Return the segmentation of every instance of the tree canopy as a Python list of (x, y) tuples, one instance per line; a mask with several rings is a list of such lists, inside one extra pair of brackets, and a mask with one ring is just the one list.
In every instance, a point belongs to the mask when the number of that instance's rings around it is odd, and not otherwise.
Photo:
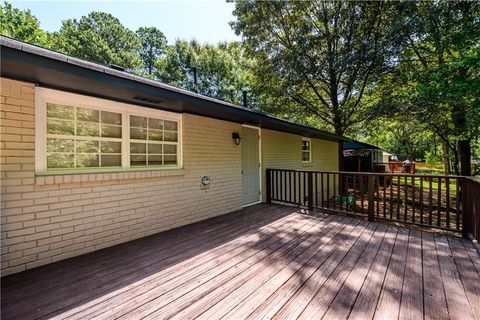
[(78, 19), (70, 19), (63, 21), (61, 28), (55, 35), (55, 48), (65, 53), (87, 60), (107, 65), (112, 64), (119, 65), (128, 69), (134, 70), (140, 68), (141, 63), (140, 50), (142, 43), (135, 33), (123, 26), (118, 19), (110, 14), (102, 12), (92, 12), (89, 14)]

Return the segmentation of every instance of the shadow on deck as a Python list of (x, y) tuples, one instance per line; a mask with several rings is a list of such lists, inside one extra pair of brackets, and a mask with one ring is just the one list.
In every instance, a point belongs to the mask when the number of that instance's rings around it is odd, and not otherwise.
[(480, 316), (480, 258), (472, 243), (462, 238), (452, 237), (377, 222), (369, 223), (361, 219), (332, 215), (310, 215), (299, 212), (296, 208), (270, 204), (260, 204), (232, 213), (14, 275), (2, 278), (2, 319), (23, 319), (54, 318), (58, 319), (113, 318), (233, 318), (348, 318), (357, 319), (378, 318), (452, 318), (473, 319)]

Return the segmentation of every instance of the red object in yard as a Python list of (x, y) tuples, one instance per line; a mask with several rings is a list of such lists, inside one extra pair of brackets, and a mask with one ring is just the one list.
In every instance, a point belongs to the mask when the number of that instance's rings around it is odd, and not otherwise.
[(405, 163), (398, 161), (394, 161), (396, 162), (392, 162), (384, 163), (385, 164), (387, 168), (387, 172), (394, 173), (406, 173), (415, 174), (415, 162)]

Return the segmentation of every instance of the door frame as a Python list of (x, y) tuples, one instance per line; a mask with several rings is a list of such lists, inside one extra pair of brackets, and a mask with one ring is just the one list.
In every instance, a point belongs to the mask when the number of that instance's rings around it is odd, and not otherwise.
[[(259, 168), (258, 166), (259, 174), (259, 201), (244, 205), (242, 205), (242, 207), (246, 207), (257, 204), (262, 203), (263, 194), (262, 175), (263, 164), (262, 161), (262, 144), (261, 127), (244, 124), (242, 124), (241, 127), (245, 127), (253, 129), (257, 129), (259, 138), (258, 150), (259, 154)], [(242, 199), (243, 197), (243, 179), (242, 181)], [(243, 151), (243, 147), (241, 151), (242, 153)], [(243, 203), (243, 198), (242, 201)]]

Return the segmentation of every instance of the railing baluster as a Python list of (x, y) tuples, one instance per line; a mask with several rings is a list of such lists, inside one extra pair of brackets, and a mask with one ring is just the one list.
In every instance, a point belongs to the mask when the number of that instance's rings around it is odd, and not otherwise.
[(416, 190), (415, 183), (415, 178), (413, 175), (411, 179), (412, 181), (412, 222), (415, 223), (415, 217), (416, 207), (415, 198), (416, 198), (415, 194)]
[(405, 188), (404, 195), (405, 200), (404, 203), (404, 215), (403, 220), (406, 221), (407, 221), (408, 207), (408, 185), (407, 176), (405, 176), (404, 179)]
[(460, 200), (461, 202), (460, 195), (460, 180), (459, 178), (455, 178), (456, 188), (456, 228), (458, 230), (460, 230)]
[(374, 200), (376, 203), (376, 211), (375, 213), (378, 217), (379, 215), (379, 187), (380, 189), (379, 181), (379, 177), (375, 177), (375, 175), (373, 181), (374, 181), (374, 185), (376, 196), (375, 195)]
[(326, 175), (327, 183), (327, 193), (326, 202), (326, 206), (329, 210), (330, 206), (329, 202), (330, 196), (330, 184), (329, 179), (330, 181), (329, 175), (331, 174), (327, 173)]
[(324, 190), (325, 192), (324, 187), (324, 173), (322, 173), (320, 174), (321, 182), (321, 200), (320, 207), (322, 208), (324, 207), (323, 203), (324, 205)]
[(432, 182), (433, 178), (431, 177), (429, 177), (429, 223), (427, 224), (432, 225), (432, 211), (433, 193), (433, 189)]
[(399, 176), (397, 176), (397, 220), (400, 220), (400, 195), (401, 191), (400, 187), (401, 183), (401, 177)]
[(448, 176), (446, 179), (445, 177), (446, 195), (446, 228), (450, 228), (450, 182)]
[(386, 183), (386, 176), (384, 176), (383, 179), (383, 186), (382, 184), (383, 192), (383, 217), (386, 218), (386, 190), (387, 188)]
[(355, 213), (356, 206), (357, 190), (357, 178), (358, 176), (354, 174), (352, 174), (353, 184), (353, 191), (354, 203), (353, 210)]
[(308, 172), (307, 180), (308, 186), (308, 208), (309, 210), (313, 210), (313, 174), (312, 172)]
[(438, 196), (437, 203), (438, 208), (437, 211), (437, 225), (440, 226), (441, 226), (441, 203), (442, 205), (441, 196), (441, 177), (439, 177), (438, 180), (438, 193), (437, 198)]
[(364, 175), (359, 175), (360, 181), (360, 186), (361, 204), (361, 212), (362, 214), (366, 213), (364, 211)]
[(393, 213), (393, 204), (394, 200), (393, 193), (393, 177), (389, 177), (392, 179), (389, 179), (390, 189), (390, 210), (389, 214), (391, 220), (392, 219)]
[(420, 176), (420, 188), (419, 195), (420, 213), (420, 224), (423, 224), (423, 213), (424, 209), (423, 200), (423, 176)]

